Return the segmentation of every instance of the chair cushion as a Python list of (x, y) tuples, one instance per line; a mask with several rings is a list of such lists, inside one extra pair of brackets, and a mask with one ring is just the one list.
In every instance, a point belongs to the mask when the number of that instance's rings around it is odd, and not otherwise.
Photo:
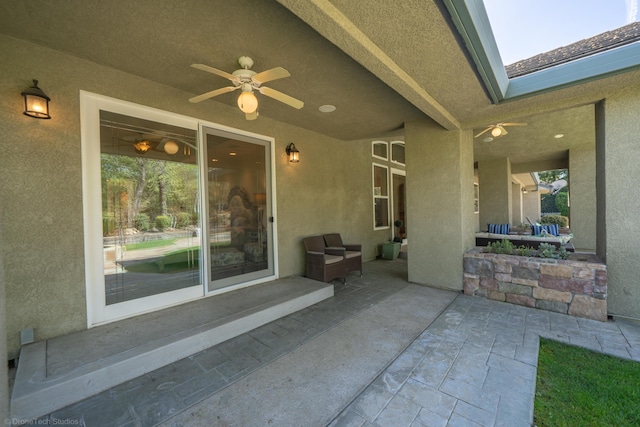
[(488, 226), (488, 231), (489, 233), (502, 234), (509, 234), (510, 230), (510, 224), (506, 223), (507, 224), (495, 224), (489, 223)]
[(546, 233), (550, 234), (554, 236), (559, 236), (559, 228), (557, 224), (547, 224), (543, 225), (532, 225), (531, 227), (531, 231), (533, 235), (538, 235)]
[(334, 255), (329, 255), (325, 254), (324, 261), (325, 265), (331, 264), (343, 261), (344, 259), (343, 257)]
[(345, 256), (347, 258), (354, 258), (359, 257), (361, 256), (361, 252), (355, 251), (346, 251)]

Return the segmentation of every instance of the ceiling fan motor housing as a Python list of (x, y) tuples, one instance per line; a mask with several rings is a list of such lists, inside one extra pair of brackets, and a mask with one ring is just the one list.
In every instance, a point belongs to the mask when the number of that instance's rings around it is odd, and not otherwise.
[[(253, 76), (257, 74), (256, 72), (248, 69), (240, 69), (232, 72), (232, 75), (236, 77), (239, 81), (240, 82), (232, 82), (238, 86), (244, 83), (252, 83), (252, 79)], [(257, 82), (253, 82), (255, 84), (257, 84)]]

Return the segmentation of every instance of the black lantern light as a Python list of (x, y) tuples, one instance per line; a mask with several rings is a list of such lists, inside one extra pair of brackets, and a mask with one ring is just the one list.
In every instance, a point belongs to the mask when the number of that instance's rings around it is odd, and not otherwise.
[(50, 99), (38, 86), (38, 80), (34, 79), (33, 80), (34, 85), (22, 92), (22, 96), (24, 97), (24, 114), (31, 117), (42, 119), (51, 119), (49, 112), (49, 103)]
[(289, 162), (299, 162), (299, 152), (293, 143), (290, 143), (286, 148), (286, 152), (289, 157)]

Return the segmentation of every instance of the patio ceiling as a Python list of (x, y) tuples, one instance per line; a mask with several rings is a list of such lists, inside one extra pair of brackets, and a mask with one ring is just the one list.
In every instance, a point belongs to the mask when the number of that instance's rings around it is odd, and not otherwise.
[[(477, 160), (506, 155), (515, 163), (566, 158), (570, 146), (593, 142), (593, 107), (583, 107), (602, 99), (609, 90), (621, 88), (639, 78), (636, 71), (500, 105), (491, 104), (471, 62), (464, 51), (444, 9), (439, 1), (369, 2), (365, 8), (353, 1), (247, 0), (227, 1), (223, 0), (158, 2), (152, 0), (93, 2), (74, 0), (56, 1), (3, 2), (0, 6), (0, 32), (157, 82), (186, 92), (188, 97), (228, 85), (225, 79), (188, 67), (193, 63), (202, 63), (227, 71), (236, 70), (238, 56), (247, 55), (255, 60), (254, 70), (260, 71), (279, 66), (286, 68), (292, 77), (271, 82), (269, 86), (305, 101), (304, 109), (296, 110), (260, 95), (260, 115), (344, 140), (353, 140), (402, 134), (403, 123), (428, 116), (447, 129), (469, 129), (477, 133), (489, 124), (506, 121), (526, 121), (529, 126), (509, 129), (509, 134), (488, 143), (473, 141)], [(229, 93), (204, 102), (218, 102), (235, 106), (237, 93)], [(318, 106), (331, 103), (338, 108), (334, 113), (320, 113)], [(39, 77), (43, 88), (47, 88), (45, 79), (41, 76), (25, 76), (25, 81)], [(555, 133), (566, 134), (563, 139), (552, 139)]]

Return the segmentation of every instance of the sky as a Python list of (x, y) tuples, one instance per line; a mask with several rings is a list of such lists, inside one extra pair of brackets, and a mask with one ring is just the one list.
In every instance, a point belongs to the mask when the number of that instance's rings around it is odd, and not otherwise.
[(638, 21), (640, 16), (638, 9), (639, 0), (483, 0), (504, 65), (508, 65), (577, 41)]

